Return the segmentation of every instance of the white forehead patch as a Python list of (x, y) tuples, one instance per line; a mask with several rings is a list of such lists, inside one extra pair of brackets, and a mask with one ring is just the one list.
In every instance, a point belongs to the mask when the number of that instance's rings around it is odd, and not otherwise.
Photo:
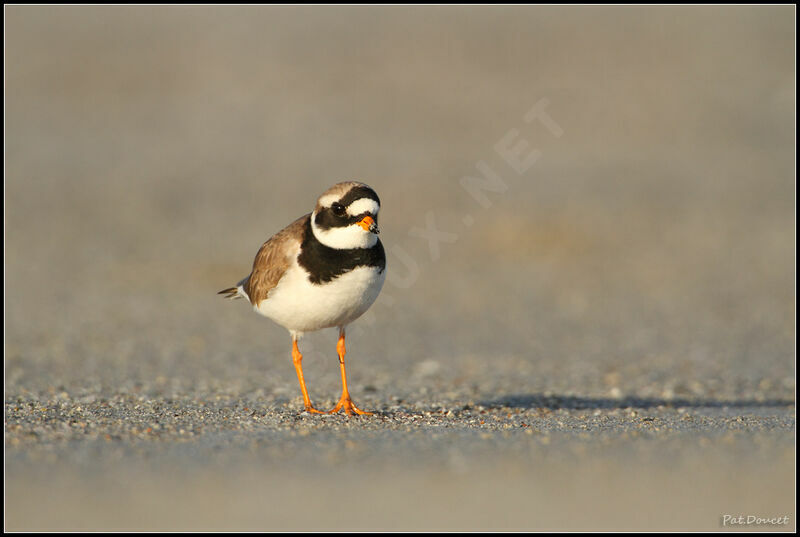
[(351, 216), (356, 216), (368, 212), (376, 216), (379, 210), (379, 204), (375, 200), (368, 198), (361, 198), (351, 203), (347, 208), (347, 213)]

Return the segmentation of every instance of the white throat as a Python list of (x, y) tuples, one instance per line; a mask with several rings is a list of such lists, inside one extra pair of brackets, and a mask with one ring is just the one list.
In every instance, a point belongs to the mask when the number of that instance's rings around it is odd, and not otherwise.
[(315, 221), (317, 212), (315, 210), (311, 215), (311, 223), (312, 231), (316, 238), (323, 244), (331, 248), (338, 249), (370, 248), (376, 244), (378, 239), (377, 235), (364, 229), (356, 223), (346, 227), (335, 227), (323, 230), (316, 225)]

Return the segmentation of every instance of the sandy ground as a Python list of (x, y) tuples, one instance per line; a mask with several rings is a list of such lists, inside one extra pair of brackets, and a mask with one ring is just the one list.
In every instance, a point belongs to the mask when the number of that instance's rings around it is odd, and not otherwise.
[[(793, 7), (614, 8), (12, 7), (5, 8), (5, 526), (6, 530), (151, 529), (345, 530), (795, 529), (795, 40)], [(348, 330), (348, 373), (354, 400), (377, 414), (369, 419), (304, 414), (285, 330), (214, 293), (246, 275), (258, 245), (312, 205), (320, 191), (345, 178), (366, 181), (382, 196), (381, 234), (388, 253), (388, 281), (375, 307)], [(315, 404), (332, 408), (340, 391), (333, 330), (303, 339), (305, 373)]]

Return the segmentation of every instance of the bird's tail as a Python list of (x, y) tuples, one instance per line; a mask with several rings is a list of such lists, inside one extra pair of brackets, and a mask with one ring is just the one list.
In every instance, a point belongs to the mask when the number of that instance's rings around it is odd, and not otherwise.
[(231, 287), (218, 292), (221, 295), (225, 295), (225, 298), (234, 299), (241, 298), (239, 292), (238, 287)]

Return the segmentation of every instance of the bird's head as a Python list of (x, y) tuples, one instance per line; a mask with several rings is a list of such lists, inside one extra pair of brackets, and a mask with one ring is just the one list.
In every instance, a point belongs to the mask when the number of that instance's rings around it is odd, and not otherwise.
[(326, 246), (337, 249), (369, 248), (375, 245), (378, 239), (379, 230), (377, 221), (380, 208), (380, 199), (372, 188), (363, 183), (350, 181), (336, 184), (321, 195), (311, 216), (312, 231), (317, 239)]

